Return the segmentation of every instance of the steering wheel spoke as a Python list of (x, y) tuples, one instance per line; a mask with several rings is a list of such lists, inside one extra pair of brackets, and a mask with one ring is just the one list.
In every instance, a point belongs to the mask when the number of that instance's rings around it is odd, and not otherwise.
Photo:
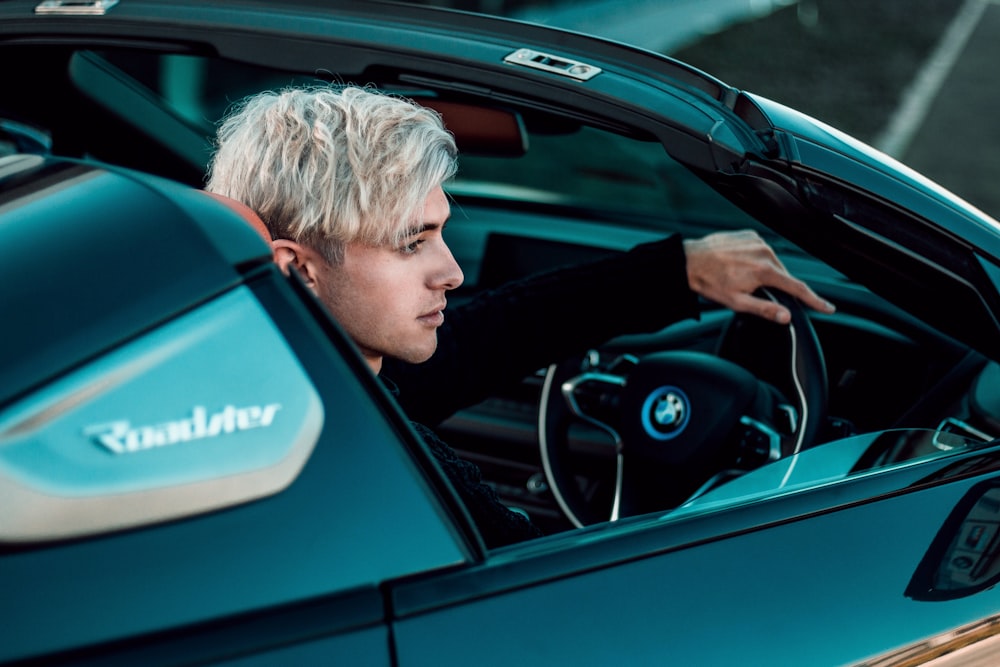
[(745, 415), (740, 418), (740, 423), (743, 427), (739, 442), (739, 450), (737, 456), (736, 463), (740, 468), (747, 469), (758, 467), (781, 458), (784, 438), (776, 429), (751, 417)]
[(618, 423), (621, 392), (626, 383), (626, 378), (622, 376), (597, 372), (587, 372), (568, 379), (561, 384), (560, 391), (570, 413), (580, 419), (606, 432), (612, 437), (617, 451), (621, 450), (621, 436), (613, 424)]

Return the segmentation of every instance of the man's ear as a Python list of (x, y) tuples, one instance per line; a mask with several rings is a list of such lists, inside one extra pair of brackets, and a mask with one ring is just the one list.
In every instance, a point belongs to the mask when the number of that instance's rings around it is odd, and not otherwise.
[(298, 243), (287, 239), (276, 239), (271, 242), (274, 256), (274, 260), (286, 275), (290, 274), (290, 270), (293, 266), (309, 288), (315, 292), (318, 275), (317, 254), (309, 248)]

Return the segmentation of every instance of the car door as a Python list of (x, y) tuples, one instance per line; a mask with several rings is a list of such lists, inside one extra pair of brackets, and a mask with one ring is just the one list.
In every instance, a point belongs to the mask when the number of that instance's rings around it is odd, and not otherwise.
[(759, 502), (740, 502), (708, 512), (685, 512), (628, 520), (494, 553), (485, 563), (429, 581), (403, 585), (392, 590), (396, 617), (393, 633), (400, 666), (425, 664), (424, 656), (433, 651), (436, 665), (572, 664), (577, 665), (881, 665), (916, 664), (963, 647), (966, 653), (989, 657), (1000, 606), (1000, 593), (993, 588), (1000, 575), (994, 562), (1000, 505), (997, 501), (997, 452), (996, 448), (869, 474)]

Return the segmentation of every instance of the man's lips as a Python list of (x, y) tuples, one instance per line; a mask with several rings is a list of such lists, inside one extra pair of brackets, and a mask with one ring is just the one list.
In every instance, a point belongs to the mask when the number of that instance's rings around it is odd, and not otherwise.
[(443, 313), (445, 306), (443, 305), (418, 317), (417, 320), (426, 325), (436, 327), (442, 325), (444, 321), (444, 313)]

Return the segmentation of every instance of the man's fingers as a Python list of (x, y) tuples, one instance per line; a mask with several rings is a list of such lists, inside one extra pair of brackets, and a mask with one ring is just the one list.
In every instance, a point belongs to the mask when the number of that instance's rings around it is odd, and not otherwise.
[(743, 312), (784, 324), (790, 322), (791, 314), (785, 306), (756, 296), (752, 293), (762, 287), (770, 287), (784, 292), (799, 300), (806, 307), (824, 313), (834, 313), (834, 306), (820, 297), (802, 281), (792, 276), (784, 266), (774, 251), (756, 232), (746, 230), (733, 232), (720, 232), (695, 240), (684, 240), (687, 261), (688, 281), (692, 290), (704, 297), (739, 312)]
[(835, 306), (818, 295), (807, 285), (803, 282), (793, 277), (786, 273), (780, 273), (779, 279), (768, 285), (770, 286), (779, 289), (798, 299), (806, 306), (817, 311), (827, 313), (833, 313), (835, 310)]
[(729, 306), (734, 311), (752, 315), (781, 324), (788, 324), (791, 320), (791, 313), (786, 307), (779, 303), (766, 298), (754, 296), (749, 294), (742, 294), (733, 299)]

